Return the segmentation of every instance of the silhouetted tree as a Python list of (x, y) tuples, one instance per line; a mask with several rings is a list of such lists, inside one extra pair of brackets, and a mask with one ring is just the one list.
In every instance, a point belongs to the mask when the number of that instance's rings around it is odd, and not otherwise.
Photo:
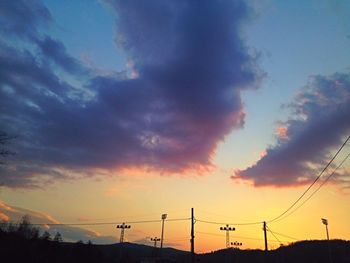
[(36, 228), (31, 225), (29, 215), (24, 215), (21, 219), (18, 225), (16, 232), (21, 236), (22, 236), (27, 239), (35, 239), (39, 238), (39, 232), (40, 232), (39, 228)]
[(58, 242), (63, 242), (63, 239), (60, 233), (58, 231), (54, 237), (53, 241)]
[(9, 222), (8, 222), (4, 220), (0, 223), (0, 231), (3, 232), (7, 232)]
[(41, 239), (48, 241), (51, 240), (51, 236), (49, 232), (47, 231), (45, 231), (41, 237)]
[(31, 227), (30, 223), (30, 219), (29, 215), (24, 215), (21, 219), (18, 226), (17, 230), (18, 234), (19, 234), (24, 237), (29, 239), (30, 237)]

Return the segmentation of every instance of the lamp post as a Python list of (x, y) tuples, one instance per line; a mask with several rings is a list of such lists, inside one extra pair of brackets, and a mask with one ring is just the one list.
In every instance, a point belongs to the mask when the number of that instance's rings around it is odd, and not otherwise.
[(322, 223), (325, 225), (326, 229), (327, 240), (329, 241), (328, 225), (328, 220), (324, 218), (321, 218)]
[(131, 227), (130, 225), (126, 225), (125, 223), (120, 224), (122, 225), (117, 225), (116, 228), (121, 229), (120, 239), (120, 243), (123, 243), (124, 241), (124, 233), (125, 229), (130, 229)]
[(234, 227), (230, 227), (228, 224), (224, 227), (220, 227), (220, 230), (225, 231), (226, 231), (226, 246), (228, 249), (230, 245), (229, 236), (229, 232), (231, 231), (235, 231), (235, 228)]
[(156, 238), (151, 238), (151, 241), (155, 242), (154, 243), (154, 247), (157, 247), (157, 242), (161, 240), (160, 238), (154, 237)]
[(161, 243), (160, 248), (163, 248), (163, 244), (164, 230), (164, 222), (167, 217), (167, 214), (162, 214), (161, 218), (162, 220), (162, 226), (161, 239)]
[(321, 218), (322, 223), (324, 224), (326, 228), (327, 242), (328, 246), (329, 258), (329, 262), (331, 263), (333, 262), (331, 250), (329, 239), (328, 226), (328, 220), (324, 218)]

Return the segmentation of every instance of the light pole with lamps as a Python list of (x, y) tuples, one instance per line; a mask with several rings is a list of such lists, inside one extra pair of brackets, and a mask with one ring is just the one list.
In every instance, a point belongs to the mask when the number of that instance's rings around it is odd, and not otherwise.
[(235, 231), (235, 228), (234, 227), (230, 227), (228, 224), (224, 227), (220, 227), (220, 230), (225, 231), (226, 231), (226, 247), (229, 248), (230, 244), (229, 232), (231, 231)]
[(236, 242), (231, 242), (231, 245), (235, 247), (233, 248), (239, 249), (240, 246), (242, 246), (242, 243), (240, 242), (234, 241)]
[(328, 225), (328, 220), (324, 218), (321, 218), (322, 223), (325, 225), (326, 229), (327, 240), (329, 241)]
[(126, 225), (125, 223), (120, 224), (122, 225), (117, 225), (116, 228), (121, 229), (120, 239), (120, 243), (123, 243), (124, 241), (124, 235), (125, 229), (130, 229), (131, 227), (130, 225)]
[(151, 241), (155, 242), (154, 243), (154, 247), (157, 247), (157, 242), (161, 240), (160, 238), (154, 237), (156, 238), (151, 238)]
[(329, 262), (332, 263), (333, 261), (331, 251), (330, 243), (329, 239), (328, 226), (328, 220), (324, 218), (321, 218), (322, 223), (324, 224), (326, 228), (327, 242), (328, 246), (329, 258)]

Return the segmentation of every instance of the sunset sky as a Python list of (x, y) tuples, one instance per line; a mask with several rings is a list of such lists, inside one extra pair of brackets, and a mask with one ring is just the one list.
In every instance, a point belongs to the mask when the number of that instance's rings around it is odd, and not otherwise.
[[(283, 213), (312, 183), (350, 134), (350, 2), (338, 0), (281, 1), (273, 0), (174, 1), (166, 0), (119, 0), (59, 1), (54, 0), (16, 1), (0, 1), (0, 131), (16, 137), (3, 147), (16, 153), (0, 159), (6, 163), (0, 166), (0, 220), (17, 220), (24, 214), (30, 215), (32, 222), (40, 224), (61, 223), (86, 225), (42, 226), (52, 233), (59, 231), (66, 241), (91, 240), (95, 243), (115, 243), (119, 241), (119, 233), (114, 224), (87, 225), (97, 223), (135, 222), (126, 233), (126, 241), (152, 245), (150, 237), (160, 236), (161, 222), (138, 222), (160, 220), (161, 214), (166, 213), (171, 220), (165, 222), (165, 245), (187, 250), (190, 246), (190, 208), (195, 208), (196, 252), (205, 252), (225, 247), (225, 233), (218, 229), (225, 224), (232, 224), (236, 229), (231, 235), (231, 241), (243, 242), (242, 248), (264, 248), (262, 221), (268, 222)], [(330, 238), (350, 239), (350, 161), (345, 159), (350, 152), (349, 141), (320, 179), (295, 208), (302, 206), (291, 214), (267, 225), (276, 237), (268, 233), (270, 249), (298, 240), (326, 238), (321, 218), (329, 219)], [(303, 203), (344, 159), (343, 164), (312, 198)]]

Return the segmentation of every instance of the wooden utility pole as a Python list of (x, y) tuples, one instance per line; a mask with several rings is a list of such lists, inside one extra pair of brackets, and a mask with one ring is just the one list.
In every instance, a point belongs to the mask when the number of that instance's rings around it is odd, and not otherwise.
[(191, 208), (191, 262), (194, 263), (195, 261), (194, 243), (194, 237), (195, 239), (194, 232), (194, 222), (195, 224), (194, 217), (194, 208)]
[(167, 217), (167, 214), (162, 214), (161, 218), (162, 220), (162, 224), (161, 239), (161, 243), (160, 248), (163, 248), (164, 232), (164, 222)]
[(265, 246), (265, 251), (268, 251), (267, 236), (266, 223), (264, 220), (263, 225), (264, 236)]

